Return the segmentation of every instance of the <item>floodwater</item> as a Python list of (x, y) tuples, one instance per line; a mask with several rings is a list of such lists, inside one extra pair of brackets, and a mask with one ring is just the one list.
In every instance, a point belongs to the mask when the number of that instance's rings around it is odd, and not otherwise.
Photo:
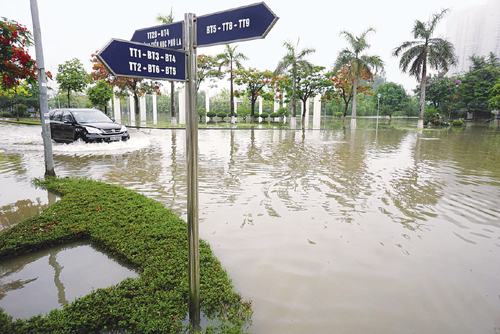
[(118, 263), (116, 259), (110, 258), (86, 242), (75, 242), (69, 244), (35, 252), (0, 263), (0, 306), (8, 314), (15, 318), (26, 318), (50, 311), (52, 309), (61, 308), (94, 289), (103, 288), (117, 284), (128, 276), (134, 278), (140, 276), (133, 267)]
[[(469, 124), (465, 130), (454, 129), (415, 131), (416, 120), (393, 120), (391, 125), (383, 121), (375, 132), (375, 119), (358, 119), (358, 130), (345, 130), (336, 125), (324, 130), (199, 130), (199, 175), (200, 237), (208, 241), (244, 297), (253, 301), (252, 333), (454, 333), (500, 333), (500, 125), (496, 123)], [(185, 130), (132, 129), (130, 142), (105, 144), (53, 144), (55, 171), (58, 176), (84, 176), (133, 189), (163, 203), (185, 219), (186, 213)], [(48, 192), (31, 188), (30, 179), (44, 174), (43, 146), (39, 127), (0, 124), (0, 218), (4, 227), (14, 224), (14, 219), (41, 209), (50, 202)]]

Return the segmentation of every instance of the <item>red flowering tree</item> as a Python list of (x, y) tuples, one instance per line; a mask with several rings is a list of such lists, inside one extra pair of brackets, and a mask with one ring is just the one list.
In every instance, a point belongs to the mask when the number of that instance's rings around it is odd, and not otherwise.
[(264, 98), (273, 99), (273, 93), (268, 92), (264, 91), (266, 87), (269, 87), (272, 92), (273, 85), (276, 77), (272, 72), (268, 71), (264, 71), (262, 72), (255, 69), (250, 68), (247, 70), (242, 69), (235, 71), (235, 78), (234, 80), (236, 84), (242, 86), (246, 86), (246, 89), (241, 91), (237, 90), (233, 93), (237, 96), (247, 95), (250, 99), (251, 105), (251, 113), (250, 113), (252, 124), (255, 119), (255, 105), (257, 100), (259, 96), (263, 96)]
[(219, 64), (214, 56), (206, 55), (202, 54), (197, 56), (197, 85), (196, 87), (198, 91), (202, 82), (209, 79), (213, 82), (216, 79), (221, 79), (223, 76), (219, 69)]
[(4, 18), (0, 18), (0, 69), (1, 85), (4, 91), (13, 90), (16, 98), (16, 113), (18, 121), (19, 117), (17, 110), (17, 89), (23, 80), (31, 84), (35, 83), (37, 78), (36, 71), (36, 64), (35, 60), (31, 58), (26, 48), (33, 44), (31, 33), (22, 25), (14, 21), (10, 21)]
[(132, 94), (134, 99), (136, 120), (139, 120), (140, 111), (139, 102), (139, 98), (147, 94), (151, 94), (156, 93), (157, 95), (161, 95), (160, 86), (161, 82), (137, 78), (117, 77), (112, 75), (106, 68), (97, 58), (95, 54), (92, 54), (91, 62), (93, 63), (92, 72), (89, 76), (96, 82), (103, 80), (113, 87), (118, 88), (116, 95), (120, 97), (126, 97)]
[[(335, 99), (338, 103), (344, 102), (344, 117), (346, 117), (349, 104), (352, 101), (354, 93), (353, 88), (353, 74), (349, 65), (343, 65), (341, 69), (335, 73), (330, 72), (326, 74), (331, 83), (327, 89), (324, 98), (330, 100)], [(362, 79), (357, 86), (357, 93), (371, 95), (375, 94), (369, 90), (371, 90), (371, 86), (363, 84), (365, 82), (369, 82), (373, 79), (373, 74), (366, 71), (361, 71), (360, 75), (360, 79)]]

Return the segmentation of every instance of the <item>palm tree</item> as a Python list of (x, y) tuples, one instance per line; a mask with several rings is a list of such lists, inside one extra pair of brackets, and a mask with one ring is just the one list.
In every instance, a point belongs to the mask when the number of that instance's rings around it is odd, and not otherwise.
[(239, 70), (243, 69), (241, 62), (243, 60), (248, 60), (248, 57), (241, 53), (236, 53), (237, 46), (232, 47), (228, 44), (226, 44), (226, 48), (224, 52), (216, 56), (216, 60), (220, 61), (219, 66), (219, 70), (223, 67), (227, 68), (230, 74), (230, 107), (231, 123), (235, 123), (234, 104), (233, 82), (234, 76), (234, 70), (235, 68)]
[[(175, 99), (175, 82), (170, 80), (171, 84), (170, 90), (171, 92), (171, 125), (176, 126), (177, 124), (176, 112)], [(173, 9), (171, 7), (171, 11), (169, 15), (167, 16), (159, 14), (156, 18), (156, 21), (160, 23), (167, 24), (173, 23), (174, 19), (173, 13)]]
[(425, 94), (427, 75), (427, 68), (428, 64), (432, 69), (446, 71), (457, 62), (454, 47), (452, 43), (442, 38), (437, 38), (433, 37), (436, 27), (439, 22), (450, 9), (444, 9), (439, 13), (433, 14), (431, 18), (428, 22), (423, 22), (416, 20), (413, 29), (414, 41), (406, 41), (398, 47), (394, 49), (393, 54), (395, 56), (401, 55), (400, 64), (400, 69), (404, 72), (409, 71), (410, 76), (414, 76), (420, 83), (420, 110), (417, 128), (423, 129), (423, 119), (425, 107)]
[(290, 41), (283, 42), (283, 46), (286, 48), (287, 52), (286, 54), (278, 64), (275, 70), (275, 74), (281, 74), (289, 68), (291, 68), (292, 80), (292, 101), (291, 126), (295, 128), (296, 116), (296, 95), (297, 73), (299, 69), (303, 69), (306, 71), (310, 70), (314, 67), (310, 62), (305, 59), (306, 56), (315, 52), (316, 50), (312, 48), (308, 48), (298, 51), (298, 46), (300, 39), (298, 39), (297, 44), (293, 45)]
[(352, 104), (352, 109), (351, 128), (356, 129), (356, 109), (357, 93), (359, 81), (362, 75), (370, 79), (374, 76), (373, 69), (376, 73), (379, 69), (383, 70), (384, 64), (380, 57), (375, 55), (364, 55), (363, 52), (370, 47), (366, 39), (367, 34), (371, 32), (376, 32), (374, 28), (368, 28), (359, 36), (354, 36), (350, 33), (346, 31), (342, 31), (339, 35), (343, 35), (351, 47), (344, 49), (338, 55), (334, 65), (334, 71), (337, 71), (341, 69), (343, 65), (348, 65), (350, 69), (350, 74), (352, 82), (353, 91)]

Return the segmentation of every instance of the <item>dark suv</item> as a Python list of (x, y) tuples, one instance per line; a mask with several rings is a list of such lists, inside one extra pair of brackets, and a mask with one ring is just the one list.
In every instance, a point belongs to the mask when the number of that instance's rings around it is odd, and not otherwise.
[(86, 142), (100, 142), (125, 141), (130, 138), (126, 127), (117, 123), (102, 112), (96, 109), (58, 109), (50, 111), (50, 126), (52, 139), (57, 142), (72, 142), (80, 139)]

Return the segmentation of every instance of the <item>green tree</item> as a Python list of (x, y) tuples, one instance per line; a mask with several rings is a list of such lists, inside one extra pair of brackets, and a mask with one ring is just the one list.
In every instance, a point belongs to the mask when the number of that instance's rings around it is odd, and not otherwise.
[(308, 61), (305, 58), (316, 51), (314, 48), (306, 48), (299, 51), (298, 47), (300, 40), (300, 38), (295, 46), (291, 41), (282, 42), (286, 50), (286, 54), (278, 64), (274, 74), (280, 74), (284, 73), (289, 68), (292, 80), (292, 111), (291, 115), (293, 127), (296, 117), (296, 89), (298, 77), (298, 73), (299, 69), (310, 70), (314, 66)]
[(246, 86), (246, 90), (242, 91), (235, 91), (234, 94), (238, 96), (247, 95), (250, 99), (251, 104), (250, 109), (251, 122), (253, 123), (255, 119), (255, 105), (257, 100), (259, 96), (264, 96), (268, 95), (267, 98), (272, 98), (274, 94), (270, 93), (265, 93), (266, 86), (270, 86), (273, 81), (275, 77), (273, 73), (269, 71), (262, 72), (251, 68), (247, 70), (241, 69), (235, 72), (235, 83), (238, 85)]
[(490, 101), (494, 86), (500, 77), (500, 67), (496, 66), (495, 62), (488, 61), (484, 56), (480, 57), (472, 56), (470, 58), (472, 64), (469, 71), (463, 76), (459, 91), (459, 98), (461, 106), (463, 107), (465, 111), (474, 113), (475, 119), (486, 118), (490, 118)]
[(455, 65), (457, 61), (453, 44), (442, 38), (433, 37), (436, 28), (441, 19), (449, 12), (449, 9), (445, 9), (438, 13), (434, 14), (428, 22), (416, 21), (412, 32), (416, 40), (412, 41), (407, 41), (402, 44), (393, 50), (393, 55), (397, 57), (401, 56), (400, 63), (400, 69), (404, 72), (409, 72), (410, 76), (414, 76), (420, 83), (420, 110), (418, 124), (419, 129), (423, 128), (423, 120), (425, 109), (425, 101), (427, 70), (428, 65), (431, 69), (440, 70), (447, 72), (450, 66)]
[(196, 87), (198, 92), (201, 83), (208, 79), (213, 82), (217, 79), (221, 79), (221, 74), (218, 69), (219, 65), (215, 57), (208, 55), (202, 55), (197, 55), (197, 83)]
[(97, 107), (102, 110), (107, 114), (107, 107), (110, 100), (113, 96), (113, 91), (111, 86), (101, 79), (97, 82), (95, 86), (92, 86), (87, 89), (87, 96), (92, 105)]
[[(387, 82), (378, 86), (378, 87), (375, 91), (375, 95), (380, 94), (380, 110), (389, 110), (389, 113), (385, 113), (390, 116), (396, 111), (400, 111), (404, 109), (407, 104), (409, 100), (405, 90), (402, 85), (392, 82)], [(375, 106), (379, 102), (378, 97), (377, 99), (373, 99)]]
[(70, 95), (71, 91), (78, 92), (83, 92), (89, 82), (89, 76), (85, 70), (80, 60), (74, 57), (73, 59), (62, 64), (59, 64), (58, 69), (58, 73), (56, 76), (56, 80), (59, 85), (59, 89), (67, 92), (68, 108), (70, 107)]
[(489, 105), (491, 110), (498, 110), (500, 113), (500, 79), (499, 79), (493, 88), (490, 95)]
[(296, 95), (298, 99), (302, 101), (303, 106), (302, 111), (303, 109), (302, 117), (305, 117), (306, 109), (306, 103), (309, 98), (321, 93), (325, 90), (328, 85), (328, 80), (324, 73), (325, 67), (319, 66), (313, 66), (310, 70), (301, 68), (298, 71), (298, 80), (296, 88)]
[[(171, 124), (173, 125), (177, 125), (176, 111), (175, 98), (175, 81), (170, 81), (171, 102), (170, 106), (171, 114)], [(158, 14), (156, 18), (157, 22), (165, 24), (169, 24), (174, 22), (173, 8), (172, 7), (170, 13), (171, 14), (167, 15)]]
[(367, 50), (370, 46), (367, 41), (367, 37), (368, 33), (373, 32), (375, 33), (375, 29), (369, 28), (359, 36), (355, 36), (346, 31), (342, 31), (340, 34), (344, 36), (350, 47), (342, 50), (339, 54), (334, 65), (334, 70), (337, 71), (341, 69), (343, 65), (350, 65), (350, 78), (352, 81), (353, 90), (352, 103), (352, 109), (351, 128), (356, 128), (356, 106), (359, 81), (363, 74), (368, 77), (369, 82), (373, 79), (373, 75), (380, 69), (383, 70), (384, 64), (380, 57), (376, 55), (366, 55), (361, 53)]
[(249, 59), (242, 53), (237, 53), (236, 50), (237, 46), (232, 47), (228, 44), (226, 44), (226, 48), (223, 53), (217, 55), (215, 60), (220, 61), (219, 68), (226, 68), (230, 75), (230, 109), (231, 123), (235, 123), (234, 104), (234, 91), (233, 86), (234, 76), (235, 70), (239, 70), (243, 69), (241, 61)]

